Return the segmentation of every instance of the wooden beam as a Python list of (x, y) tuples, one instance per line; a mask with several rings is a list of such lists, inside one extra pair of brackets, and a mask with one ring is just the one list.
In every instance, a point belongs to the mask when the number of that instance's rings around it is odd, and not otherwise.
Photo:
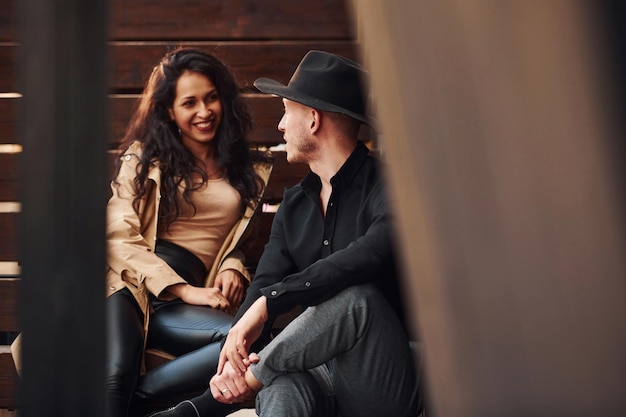
[[(252, 39), (294, 40), (299, 39), (348, 39), (352, 37), (343, 0), (319, 0), (314, 3), (295, 2), (291, 0), (265, 0), (260, 4), (258, 0), (220, 1), (192, 0), (179, 1), (175, 4), (167, 0), (133, 0), (131, 4), (125, 0), (112, 0), (108, 2), (110, 9), (110, 17), (108, 29), (111, 39), (120, 40), (160, 40), (185, 41), (203, 39), (234, 41)], [(0, 10), (0, 42), (11, 42), (16, 40), (16, 26), (15, 11), (18, 0), (3, 0)]]
[(19, 173), (22, 180), (22, 208), (20, 228), (20, 257), (23, 275), (19, 305), (22, 332), (22, 382), (20, 392), (20, 415), (24, 417), (59, 416), (104, 416), (104, 273), (105, 269), (104, 208), (106, 113), (106, 9), (104, 0), (35, 0), (18, 4), (20, 46), (17, 63), (20, 90), (25, 94), (18, 113), (18, 136), (23, 148)]

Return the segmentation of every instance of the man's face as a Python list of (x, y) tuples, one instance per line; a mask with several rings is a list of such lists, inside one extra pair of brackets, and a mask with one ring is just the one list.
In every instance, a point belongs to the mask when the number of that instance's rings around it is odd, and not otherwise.
[(283, 138), (286, 143), (287, 162), (292, 163), (310, 163), (312, 160), (317, 149), (317, 143), (314, 137), (311, 133), (311, 125), (313, 121), (313, 109), (293, 101), (287, 99), (283, 99), (284, 113), (278, 125), (278, 130), (283, 132)]

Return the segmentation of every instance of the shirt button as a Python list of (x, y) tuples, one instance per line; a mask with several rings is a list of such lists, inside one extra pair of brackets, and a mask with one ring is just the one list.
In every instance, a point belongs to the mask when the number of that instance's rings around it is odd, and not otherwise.
[(131, 157), (130, 155), (126, 155), (125, 158), (126, 161), (128, 161), (132, 158)]
[(310, 287), (311, 285), (311, 283), (307, 281), (307, 283), (306, 281), (304, 285), (307, 287)]
[(272, 292), (271, 290), (271, 296), (276, 296), (277, 295), (277, 291), (273, 290)]
[(110, 291), (114, 291), (117, 289), (113, 286), (110, 286), (109, 289)]
[(329, 245), (329, 241), (328, 240), (324, 240), (323, 243), (324, 246), (328, 246)]

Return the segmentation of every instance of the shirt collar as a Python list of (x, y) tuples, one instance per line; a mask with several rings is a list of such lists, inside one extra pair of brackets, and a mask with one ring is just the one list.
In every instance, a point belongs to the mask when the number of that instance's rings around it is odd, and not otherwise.
[[(352, 182), (363, 162), (366, 158), (369, 152), (368, 148), (362, 141), (358, 141), (354, 150), (336, 174), (331, 179), (331, 184), (335, 185), (340, 183), (344, 185), (348, 185)], [(319, 192), (321, 186), (321, 182), (318, 175), (312, 172), (311, 172), (302, 180), (302, 186), (306, 191), (306, 189)]]

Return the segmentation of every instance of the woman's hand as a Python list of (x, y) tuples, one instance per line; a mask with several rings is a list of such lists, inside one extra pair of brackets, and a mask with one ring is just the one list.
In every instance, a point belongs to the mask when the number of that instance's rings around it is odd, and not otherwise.
[(231, 304), (221, 291), (217, 288), (213, 287), (209, 288), (199, 287), (195, 287), (186, 283), (182, 283), (172, 285), (166, 288), (166, 291), (176, 296), (186, 303), (188, 304), (209, 306), (226, 312), (229, 312), (231, 308)]
[(214, 287), (218, 288), (230, 304), (235, 311), (232, 311), (233, 315), (241, 303), (245, 294), (245, 287), (244, 282), (245, 278), (237, 271), (232, 269), (228, 269), (221, 272), (217, 275), (214, 283)]
[(233, 369), (243, 375), (250, 363), (250, 358), (248, 354), (250, 346), (258, 339), (268, 318), (266, 297), (262, 296), (256, 300), (239, 320), (230, 330), (225, 341), (220, 354), (217, 372), (219, 375), (223, 371), (225, 363), (229, 361)]

